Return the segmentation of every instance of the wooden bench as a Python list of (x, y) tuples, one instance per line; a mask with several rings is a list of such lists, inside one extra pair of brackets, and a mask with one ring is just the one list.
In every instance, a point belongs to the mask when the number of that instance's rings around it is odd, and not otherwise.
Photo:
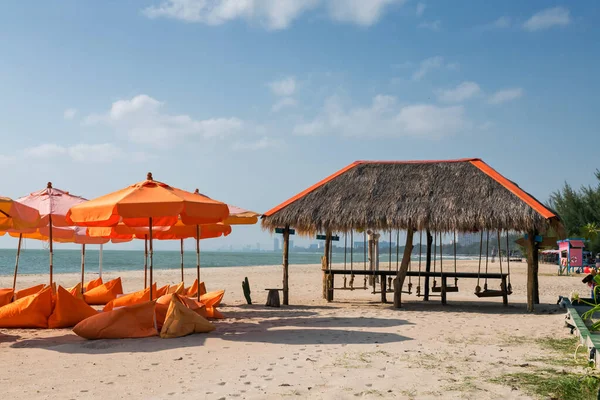
[(266, 306), (275, 307), (280, 307), (280, 302), (279, 291), (283, 291), (283, 289), (275, 288), (267, 288), (266, 291), (268, 291)]

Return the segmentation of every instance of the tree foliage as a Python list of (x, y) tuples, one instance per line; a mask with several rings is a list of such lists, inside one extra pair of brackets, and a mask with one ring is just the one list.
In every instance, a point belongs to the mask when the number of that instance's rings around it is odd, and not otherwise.
[(560, 216), (563, 222), (568, 235), (571, 237), (582, 237), (587, 240), (586, 247), (591, 251), (595, 253), (600, 252), (600, 208), (600, 169), (594, 173), (598, 181), (597, 186), (584, 186), (578, 190), (574, 189), (567, 183), (559, 190), (552, 193), (550, 200), (550, 204)]

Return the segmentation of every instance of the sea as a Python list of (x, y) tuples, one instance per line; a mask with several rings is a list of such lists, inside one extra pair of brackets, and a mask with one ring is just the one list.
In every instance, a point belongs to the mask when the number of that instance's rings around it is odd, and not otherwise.
[[(201, 251), (201, 267), (227, 267), (240, 266), (244, 267), (278, 265), (282, 265), (282, 252), (241, 252)], [(139, 270), (143, 268), (144, 262), (144, 252), (133, 250), (104, 250), (102, 258), (102, 271), (116, 271)], [(28, 249), (22, 250), (19, 260), (19, 274), (42, 274), (48, 272), (49, 258), (48, 250), (40, 249)], [(77, 250), (55, 249), (53, 261), (54, 267), (54, 273), (75, 273), (81, 271), (81, 251)], [(180, 269), (180, 251), (154, 251), (153, 264), (155, 269)], [(0, 249), (0, 275), (13, 275), (15, 266), (16, 249)], [(290, 265), (320, 264), (322, 252), (309, 253), (303, 252), (290, 252), (289, 257)], [(92, 273), (99, 270), (99, 250), (90, 249), (86, 250), (85, 267), (87, 272)], [(184, 267), (191, 268), (196, 266), (196, 254), (192, 251), (184, 252)], [(343, 264), (345, 260), (348, 269), (350, 267), (350, 254), (334, 253), (331, 262)], [(363, 267), (364, 259), (363, 253), (354, 253), (353, 260), (355, 269)], [(380, 254), (380, 268), (389, 267), (389, 254)], [(392, 254), (392, 268), (396, 268), (396, 256)], [(468, 256), (458, 256), (462, 259), (473, 259)], [(417, 260), (419, 256), (413, 256), (413, 260)]]

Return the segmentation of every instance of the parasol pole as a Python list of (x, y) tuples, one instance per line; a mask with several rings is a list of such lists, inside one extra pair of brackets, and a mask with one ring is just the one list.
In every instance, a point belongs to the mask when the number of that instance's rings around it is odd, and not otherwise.
[(16, 256), (15, 267), (13, 282), (12, 290), (13, 292), (13, 297), (15, 296), (16, 284), (18, 270), (19, 260), (21, 250), (22, 240), (22, 233), (20, 233), (19, 236), (18, 247)]
[(184, 242), (183, 237), (180, 241), (180, 245), (181, 261), (181, 282), (184, 282)]
[(85, 244), (82, 244), (81, 253), (81, 293), (83, 293), (84, 281), (85, 261)]
[(102, 274), (103, 258), (103, 244), (100, 244), (99, 255), (99, 277), (102, 278)]
[(144, 238), (144, 289), (148, 288), (147, 287), (147, 273), (148, 253), (148, 235), (145, 235)]
[(150, 270), (149, 275), (150, 283), (149, 281), (150, 291), (150, 300), (154, 299), (153, 298), (152, 288), (153, 282), (153, 252), (152, 231), (152, 217), (150, 217), (149, 220), (149, 260), (150, 258), (149, 264), (149, 268)]
[(196, 251), (197, 267), (196, 265), (197, 270), (198, 290), (197, 297), (198, 295), (198, 301), (200, 301), (200, 295), (201, 297), (200, 290), (201, 285), (200, 278), (200, 226), (196, 224)]
[(53, 279), (53, 244), (52, 223), (52, 216), (50, 213), (49, 218), (49, 267), (50, 283), (50, 287), (52, 287)]

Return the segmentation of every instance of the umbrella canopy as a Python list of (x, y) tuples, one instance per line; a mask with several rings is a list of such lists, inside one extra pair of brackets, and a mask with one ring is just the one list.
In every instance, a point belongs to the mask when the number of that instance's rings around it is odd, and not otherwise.
[[(260, 214), (253, 211), (246, 210), (232, 205), (228, 204), (229, 211), (229, 215), (223, 222), (224, 224), (229, 225), (250, 225), (258, 223), (258, 218)], [(206, 197), (208, 198), (208, 196), (201, 194), (197, 188), (194, 193), (194, 194)]]
[(67, 218), (71, 225), (75, 225), (91, 227), (106, 227), (115, 226), (121, 223), (131, 227), (147, 227), (151, 217), (153, 226), (169, 227), (174, 225), (181, 219), (184, 225), (198, 225), (222, 222), (229, 214), (229, 210), (226, 204), (203, 196), (172, 187), (164, 183), (153, 180), (152, 174), (148, 173), (147, 179), (123, 189), (106, 195), (76, 206), (69, 210)]
[(39, 213), (41, 218), (41, 222), (39, 226), (46, 227), (51, 225), (58, 228), (63, 227), (69, 227), (74, 224), (66, 222), (66, 216), (70, 208), (77, 205), (88, 201), (83, 197), (71, 195), (69, 192), (54, 188), (50, 181), (45, 189), (30, 194), (30, 195), (19, 198), (17, 201), (30, 207), (36, 209)]
[(17, 201), (15, 201), (7, 197), (0, 197), (0, 230), (13, 230), (33, 229), (40, 226), (40, 213), (36, 209)]

